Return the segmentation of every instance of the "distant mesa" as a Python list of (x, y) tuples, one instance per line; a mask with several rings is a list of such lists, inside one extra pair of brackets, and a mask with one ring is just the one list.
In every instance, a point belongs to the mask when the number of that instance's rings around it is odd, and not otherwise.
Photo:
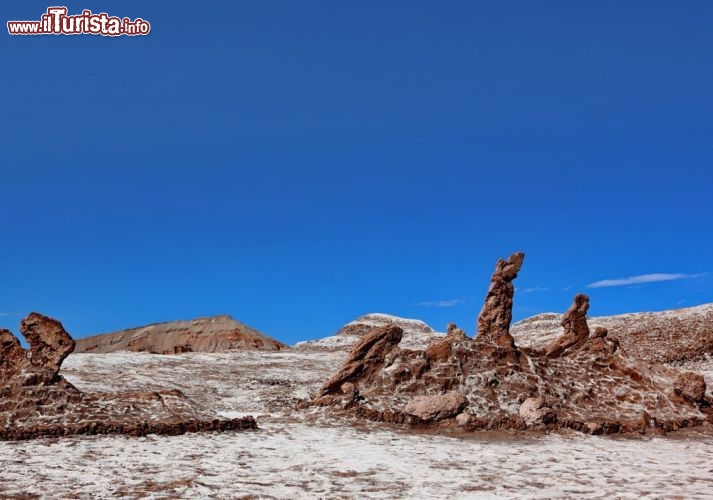
[(219, 315), (190, 320), (159, 323), (97, 335), (76, 340), (75, 353), (108, 353), (122, 351), (144, 352), (156, 354), (175, 354), (187, 352), (196, 352), (211, 353), (232, 350), (259, 350), (276, 351), (287, 349), (288, 346), (251, 327), (240, 322), (227, 315)]
[(59, 374), (62, 363), (74, 348), (74, 341), (58, 320), (36, 313), (32, 313), (21, 322), (20, 329), (30, 347), (29, 351), (23, 349), (18, 339), (8, 330), (0, 329), (0, 440), (15, 440), (88, 434), (122, 434), (136, 436), (151, 434), (163, 434), (174, 435), (189, 432), (253, 429), (257, 426), (254, 417), (222, 418), (194, 404), (179, 390), (139, 391), (120, 393), (86, 393), (79, 390)]
[[(302, 405), (330, 407), (335, 411), (374, 421), (432, 428), (456, 427), (469, 431), (495, 429), (570, 429), (593, 434), (633, 432), (660, 433), (713, 422), (712, 398), (708, 394), (704, 376), (638, 357), (654, 352), (648, 348), (628, 353), (615, 325), (590, 328), (587, 321), (589, 297), (579, 293), (564, 315), (549, 315), (541, 319), (549, 324), (556, 320), (558, 332), (535, 345), (521, 346), (511, 329), (514, 288), (513, 283), (524, 261), (524, 254), (517, 253), (497, 262), (478, 322), (478, 330), (472, 338), (452, 323), (445, 337), (434, 338), (426, 348), (413, 348), (403, 345), (407, 335), (401, 326), (389, 323), (369, 329), (358, 338), (339, 370), (326, 381), (314, 398)], [(661, 351), (668, 351), (666, 340), (643, 333), (633, 335), (646, 339)], [(668, 339), (683, 345), (676, 330), (668, 330)], [(694, 337), (698, 350), (705, 346), (701, 337)]]

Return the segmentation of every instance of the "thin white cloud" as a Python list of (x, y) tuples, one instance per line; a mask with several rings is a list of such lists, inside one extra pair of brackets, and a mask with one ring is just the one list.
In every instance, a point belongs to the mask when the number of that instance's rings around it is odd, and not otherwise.
[(573, 286), (569, 285), (571, 286), (567, 286), (563, 288), (562, 287), (562, 291), (568, 291), (572, 290)]
[(0, 312), (0, 317), (5, 317), (12, 316), (13, 314), (5, 312)]
[(541, 292), (545, 292), (550, 290), (550, 287), (547, 287), (536, 286), (532, 287), (526, 288), (521, 291), (524, 293)]
[(433, 301), (428, 301), (416, 303), (415, 305), (421, 307), (431, 307), (442, 308), (453, 307), (465, 303), (465, 299), (456, 298), (456, 299), (443, 300)]
[(680, 280), (685, 279), (698, 278), (704, 276), (704, 274), (660, 273), (654, 273), (652, 274), (648, 274), (626, 277), (628, 278), (609, 279), (598, 281), (587, 285), (587, 288), (594, 288), (613, 287), (635, 285)]

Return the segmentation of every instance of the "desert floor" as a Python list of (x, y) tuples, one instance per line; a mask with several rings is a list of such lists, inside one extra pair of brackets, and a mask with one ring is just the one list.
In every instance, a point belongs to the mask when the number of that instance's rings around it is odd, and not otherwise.
[[(176, 388), (217, 413), (227, 416), (256, 415), (261, 430), (231, 433), (190, 434), (172, 437), (85, 437), (0, 443), (0, 497), (85, 498), (346, 498), (496, 498), (500, 497), (557, 498), (668, 497), (709, 498), (713, 487), (713, 431), (709, 428), (692, 429), (662, 437), (594, 437), (574, 433), (538, 434), (500, 433), (451, 434), (415, 433), (404, 429), (332, 417), (321, 409), (294, 411), (296, 401), (310, 396), (343, 359), (343, 352), (292, 351), (276, 353), (242, 352), (165, 356), (131, 353), (71, 355), (63, 365), (62, 374), (83, 391), (120, 391), (129, 389)], [(713, 361), (689, 367), (705, 373), (708, 383), (713, 385)]]

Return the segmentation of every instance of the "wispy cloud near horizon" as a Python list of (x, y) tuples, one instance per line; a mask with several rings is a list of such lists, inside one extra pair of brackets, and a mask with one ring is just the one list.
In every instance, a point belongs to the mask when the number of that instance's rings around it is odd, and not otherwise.
[(421, 307), (430, 307), (441, 308), (454, 307), (458, 305), (465, 304), (466, 300), (462, 298), (458, 298), (454, 299), (444, 300), (419, 302), (414, 305)]
[(549, 291), (551, 287), (547, 287), (536, 286), (532, 287), (526, 288), (522, 290), (523, 293), (544, 292)]
[(688, 279), (699, 278), (705, 275), (707, 273), (693, 274), (671, 273), (654, 273), (652, 274), (647, 274), (632, 276), (626, 278), (610, 279), (601, 280), (587, 285), (587, 288), (596, 288), (613, 287), (635, 285)]

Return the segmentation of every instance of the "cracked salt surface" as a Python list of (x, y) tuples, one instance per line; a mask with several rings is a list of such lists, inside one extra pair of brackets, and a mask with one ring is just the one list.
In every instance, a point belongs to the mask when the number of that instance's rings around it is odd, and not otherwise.
[[(292, 351), (276, 353), (246, 352), (160, 356), (132, 353), (71, 355), (61, 373), (84, 391), (159, 388), (179, 388), (194, 400), (226, 416), (249, 414), (258, 415), (259, 431), (136, 438), (118, 436), (78, 437), (0, 444), (0, 497), (22, 495), (46, 498), (232, 498), (248, 496), (264, 498), (559, 498), (665, 497), (709, 498), (713, 487), (713, 433), (710, 428), (691, 429), (662, 438), (611, 438), (562, 433), (545, 436), (513, 433), (460, 435), (418, 434), (377, 424), (338, 419), (319, 410), (294, 412), (294, 402), (313, 393), (341, 362), (343, 354)], [(713, 372), (711, 363), (701, 371)]]
[(614, 439), (601, 437), (554, 435), (528, 439), (479, 436), (464, 438), (433, 435), (415, 435), (372, 428), (367, 430), (298, 424), (266, 424), (260, 431), (217, 434), (194, 434), (172, 437), (150, 436), (146, 438), (104, 437), (0, 444), (0, 459), (3, 475), (0, 495), (25, 494), (68, 498), (149, 497), (153, 498), (228, 497), (251, 495), (267, 498), (341, 497), (362, 498), (438, 498), (525, 497), (630, 498), (683, 496), (687, 498), (708, 498), (713, 484), (713, 438), (701, 435), (686, 438)]

